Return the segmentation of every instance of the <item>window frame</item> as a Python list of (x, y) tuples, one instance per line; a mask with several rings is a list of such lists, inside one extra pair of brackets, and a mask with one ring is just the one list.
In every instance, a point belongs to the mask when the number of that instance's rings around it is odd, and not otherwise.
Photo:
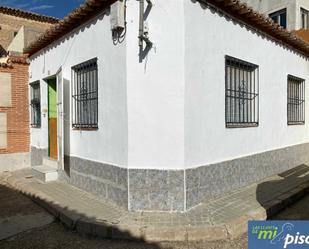
[[(306, 9), (302, 7), (300, 9), (301, 16), (300, 20), (301, 18), (301, 29), (309, 29), (309, 11)], [(306, 23), (304, 27), (304, 23), (303, 16), (306, 16), (306, 20), (307, 18)]]
[[(226, 128), (242, 128), (259, 127), (259, 66), (255, 64), (246, 61), (230, 56), (226, 55), (225, 58), (225, 124)], [(237, 98), (237, 92), (239, 95), (241, 91), (236, 90), (236, 81), (233, 83), (234, 89), (231, 88), (232, 84), (227, 78), (231, 76), (228, 73), (228, 67), (233, 67), (237, 68), (237, 64), (242, 66), (244, 68), (238, 67), (240, 77), (240, 69), (245, 72), (245, 68), (247, 68), (246, 76), (248, 81), (248, 73), (251, 68), (251, 73), (254, 72), (250, 79), (250, 91), (242, 92), (247, 96), (245, 99), (245, 95), (243, 99), (247, 101), (246, 105), (247, 111), (247, 122), (241, 121), (242, 120), (235, 121), (235, 117), (237, 112), (236, 108), (237, 99), (242, 99), (238, 96)], [(249, 105), (248, 107), (249, 101), (248, 95), (251, 96), (250, 103), (250, 122), (248, 122), (249, 118)], [(238, 103), (239, 116), (241, 116), (240, 111), (240, 103)], [(234, 70), (233, 80), (235, 80), (236, 75)], [(234, 96), (232, 96), (231, 92), (234, 92)], [(234, 101), (234, 106), (230, 104)], [(243, 120), (245, 115), (243, 110)], [(228, 84), (228, 81), (230, 83), (230, 87)], [(234, 64), (233, 66), (230, 64)], [(244, 78), (244, 72), (243, 75)]]
[[(288, 17), (287, 8), (282, 8), (284, 9), (281, 9), (277, 11), (270, 13), (268, 15), (274, 22), (278, 24), (285, 29), (287, 29), (288, 23)], [(281, 19), (280, 15), (282, 14), (285, 14), (285, 17), (286, 21), (285, 26), (281, 25)], [(278, 22), (274, 21), (273, 17), (277, 17), (278, 18)]]
[[(98, 103), (98, 68), (97, 57), (95, 57), (71, 67), (72, 79), (72, 91), (71, 95), (72, 99), (72, 126), (73, 130), (96, 130), (99, 128), (98, 121), (98, 110), (99, 112)], [(85, 116), (87, 116), (87, 120), (84, 119), (85, 115), (84, 110), (82, 110), (82, 103), (87, 103), (87, 108), (90, 107), (90, 114)], [(86, 86), (87, 91), (89, 86), (92, 90), (85, 93), (80, 92), (82, 87)], [(82, 79), (86, 80), (86, 84), (78, 81)], [(91, 115), (93, 110), (95, 114), (93, 118)], [(89, 78), (93, 81), (88, 82)], [(91, 71), (91, 75), (87, 74)], [(90, 99), (88, 98), (90, 95)], [(80, 99), (85, 98), (87, 99)], [(92, 100), (94, 103), (93, 105)]]
[[(31, 111), (30, 124), (32, 128), (41, 128), (41, 121), (42, 123), (41, 114), (41, 85), (39, 80), (32, 82), (28, 85), (30, 85), (30, 101)], [(35, 95), (34, 90), (35, 90), (34, 86), (39, 86), (36, 88), (38, 95), (36, 102), (34, 96)], [(36, 111), (38, 112), (37, 115), (38, 120), (37, 121), (33, 120), (35, 119), (35, 115), (34, 112)]]
[[(306, 102), (305, 97), (306, 99), (306, 88), (305, 79), (300, 78), (289, 74), (287, 77), (287, 126), (305, 125), (306, 117)], [(300, 96), (294, 100), (295, 102), (295, 100), (300, 102), (298, 105), (297, 112), (297, 116), (295, 120), (291, 120), (291, 116), (295, 115), (296, 114), (292, 114), (291, 109), (288, 107), (294, 103), (291, 102), (292, 96), (290, 95), (293, 91), (295, 95), (295, 91), (301, 94), (300, 95)], [(299, 89), (292, 89), (291, 85), (289, 84), (297, 83), (301, 86), (300, 87)], [(300, 107), (298, 106), (303, 105)]]

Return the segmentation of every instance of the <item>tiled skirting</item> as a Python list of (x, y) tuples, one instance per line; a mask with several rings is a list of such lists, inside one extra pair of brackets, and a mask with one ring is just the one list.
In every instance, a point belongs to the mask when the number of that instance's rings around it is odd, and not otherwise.
[(43, 149), (37, 148), (32, 146), (31, 149), (31, 166), (35, 166), (42, 165), (43, 159), (44, 156), (45, 158), (48, 154), (48, 149)]
[[(95, 195), (109, 200), (124, 208), (128, 207), (127, 173), (127, 169), (119, 167), (101, 163), (79, 158), (75, 157), (66, 157), (64, 162), (69, 163), (69, 174), (66, 170), (66, 175), (62, 171), (61, 178), (67, 181), (71, 184), (77, 187), (85, 190)], [(64, 167), (68, 169), (68, 164)]]
[[(165, 170), (127, 169), (73, 157), (66, 159), (70, 166), (69, 174), (60, 174), (68, 181), (73, 185), (92, 193), (100, 197), (106, 198), (123, 207), (132, 210), (182, 211), (189, 209), (208, 199), (224, 194), (234, 189), (245, 186), (263, 179), (270, 176), (290, 169), (302, 164), (309, 164), (309, 144), (303, 144), (258, 154), (220, 163), (184, 170)], [(68, 164), (64, 167), (68, 168)]]
[(177, 171), (169, 170), (156, 170), (134, 169), (129, 169), (129, 204), (130, 210), (149, 210), (172, 211), (183, 211), (184, 207), (184, 171), (182, 170)]
[(309, 164), (309, 143), (285, 148), (262, 153), (233, 160), (193, 169), (186, 170), (186, 208), (188, 209), (197, 205), (203, 201), (223, 194), (237, 188), (245, 186), (263, 179), (270, 176), (290, 169), (302, 164)]

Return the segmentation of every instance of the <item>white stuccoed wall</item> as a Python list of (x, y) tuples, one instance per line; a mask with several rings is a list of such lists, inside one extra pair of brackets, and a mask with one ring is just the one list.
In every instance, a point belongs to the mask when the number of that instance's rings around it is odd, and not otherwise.
[[(232, 21), (229, 21), (208, 9), (203, 9), (198, 3), (194, 4), (186, 0), (185, 15), (185, 36), (186, 40), (185, 65), (186, 86), (185, 91), (185, 164), (187, 168), (214, 163), (298, 144), (309, 142), (309, 120), (307, 115), (306, 126), (287, 126), (287, 75), (291, 74), (306, 79), (306, 100), (309, 96), (309, 66), (308, 61), (294, 52), (252, 32)], [(253, 128), (231, 129), (225, 128), (225, 54), (259, 65), (260, 84), (259, 95), (260, 106), (259, 127)], [(306, 102), (306, 112), (309, 108), (308, 102)]]
[[(65, 131), (71, 131), (66, 135), (65, 146), (65, 154), (100, 162), (123, 166), (127, 166), (127, 110), (126, 87), (126, 65), (125, 42), (119, 45), (114, 45), (112, 41), (109, 16), (105, 16), (101, 15), (99, 18), (90, 22), (64, 38), (54, 43), (46, 49), (31, 57), (30, 72), (30, 82), (41, 80), (41, 101), (42, 110), (47, 109), (47, 85), (42, 79), (56, 73), (62, 64), (64, 82), (71, 85), (71, 67), (95, 57), (98, 57), (99, 103), (99, 129), (96, 131), (72, 131), (70, 113), (65, 113)], [(40, 148), (48, 148), (48, 136), (47, 113), (42, 120), (42, 127), (39, 129), (31, 129), (31, 145)], [(71, 99), (71, 93), (66, 92), (65, 103), (70, 103)], [(68, 85), (64, 86), (68, 90)]]
[(127, 36), (127, 75), (128, 97), (129, 163), (129, 168), (183, 169), (184, 141), (184, 29), (184, 17), (183, 0), (171, 0), (167, 1), (155, 1), (148, 18), (150, 38), (154, 43), (154, 47), (143, 62), (139, 63), (138, 31), (139, 25), (139, 1), (128, 1), (127, 14), (128, 29)]
[[(171, 1), (156, 1), (148, 17), (150, 38), (155, 44), (144, 61), (139, 63), (138, 31), (139, 1), (127, 1), (127, 32), (126, 41), (119, 45), (112, 44), (109, 17), (100, 18), (79, 29), (77, 34), (67, 36), (31, 58), (30, 73), (31, 77), (30, 82), (41, 79), (42, 110), (47, 108), (47, 91), (46, 84), (42, 79), (55, 73), (62, 64), (65, 84), (69, 84), (71, 80), (71, 67), (94, 57), (98, 57), (99, 81), (99, 131), (72, 131), (70, 122), (71, 117), (66, 118), (66, 146), (66, 154), (100, 162), (132, 168), (155, 169), (183, 169), (214, 163), (297, 144), (309, 142), (308, 118), (305, 126), (287, 126), (287, 73), (306, 79), (308, 87), (309, 67), (308, 61), (291, 51), (272, 42), (210, 11), (191, 1), (169, 0)], [(236, 129), (225, 129), (225, 55), (233, 56), (259, 65), (260, 79), (260, 123), (258, 128)], [(42, 121), (42, 129), (31, 129), (31, 145), (40, 148), (47, 148), (47, 115)], [(67, 94), (65, 102), (69, 102), (72, 94)]]

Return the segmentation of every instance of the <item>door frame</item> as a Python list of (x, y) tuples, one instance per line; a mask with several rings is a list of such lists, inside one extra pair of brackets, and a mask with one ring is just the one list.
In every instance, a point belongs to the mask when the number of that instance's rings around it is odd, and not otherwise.
[[(63, 125), (63, 91), (62, 72), (62, 68), (60, 67), (56, 73), (44, 78), (43, 80), (44, 80), (47, 86), (47, 101), (49, 97), (48, 94), (48, 84), (49, 80), (54, 79), (55, 79), (56, 85), (56, 94), (57, 100), (56, 98), (57, 118), (57, 155), (58, 169), (64, 169), (64, 146)], [(48, 122), (48, 148), (49, 146), (49, 120)], [(49, 113), (47, 113), (47, 119), (49, 119)], [(47, 102), (47, 107), (49, 107), (48, 104)]]
[[(54, 159), (56, 159), (58, 162), (58, 141), (57, 144), (57, 153), (56, 158), (52, 158), (50, 155), (50, 139), (51, 135), (50, 130), (50, 121), (49, 123), (50, 115), (50, 98), (49, 94), (50, 86), (50, 81), (53, 80), (56, 88), (55, 90), (56, 92), (56, 98), (57, 96), (57, 80), (56, 75), (54, 75), (49, 77), (43, 80), (45, 80), (47, 84), (47, 110), (48, 110), (47, 114), (47, 118), (48, 136), (48, 157)], [(58, 117), (57, 102), (57, 98), (56, 101), (54, 104), (55, 105), (54, 108), (56, 108), (56, 112), (57, 125), (58, 123)], [(55, 135), (58, 136), (58, 134)]]

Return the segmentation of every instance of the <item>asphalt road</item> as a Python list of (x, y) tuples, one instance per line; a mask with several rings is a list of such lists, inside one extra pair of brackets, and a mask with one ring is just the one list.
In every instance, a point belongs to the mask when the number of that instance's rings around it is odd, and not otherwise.
[[(23, 195), (12, 190), (6, 186), (0, 184), (0, 249), (7, 249), (87, 249), (91, 248), (98, 249), (173, 249), (247, 249), (247, 238), (246, 234), (234, 240), (229, 240), (212, 242), (180, 243), (151, 243), (123, 241), (113, 241), (96, 238), (83, 237), (73, 232), (68, 230), (59, 223), (54, 221), (52, 217), (41, 208)], [(282, 212), (272, 219), (291, 219), (295, 220), (300, 219), (309, 219), (309, 195), (300, 201)]]

